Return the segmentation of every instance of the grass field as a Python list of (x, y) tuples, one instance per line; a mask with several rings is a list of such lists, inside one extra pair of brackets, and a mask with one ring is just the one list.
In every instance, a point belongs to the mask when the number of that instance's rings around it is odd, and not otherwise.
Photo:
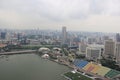
[(94, 80), (90, 78), (83, 75), (79, 73), (76, 73), (68, 72), (64, 74), (64, 75), (72, 80)]

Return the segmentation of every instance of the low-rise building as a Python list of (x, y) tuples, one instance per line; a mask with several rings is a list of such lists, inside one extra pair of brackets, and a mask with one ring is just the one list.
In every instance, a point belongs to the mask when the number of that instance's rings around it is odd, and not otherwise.
[(42, 53), (43, 54), (47, 54), (51, 51), (50, 50), (49, 48), (41, 47), (43, 48), (39, 48), (38, 52)]

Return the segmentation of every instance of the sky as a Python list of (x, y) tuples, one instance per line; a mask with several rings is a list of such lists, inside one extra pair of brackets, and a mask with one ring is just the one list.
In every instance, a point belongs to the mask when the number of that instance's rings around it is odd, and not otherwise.
[(120, 32), (120, 0), (0, 0), (0, 28), (20, 29), (46, 29), (57, 30), (61, 30), (62, 26), (66, 26), (67, 28), (67, 30), (78, 31), (86, 31), (105, 32)]

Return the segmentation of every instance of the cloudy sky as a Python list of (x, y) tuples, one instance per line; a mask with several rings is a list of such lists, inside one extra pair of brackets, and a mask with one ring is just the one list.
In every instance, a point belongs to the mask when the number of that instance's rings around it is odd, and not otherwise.
[(120, 32), (120, 0), (0, 0), (0, 28), (21, 29), (33, 29), (37, 28), (42, 29), (61, 29), (62, 26), (66, 26), (68, 30), (84, 31), (88, 31), (111, 32)]

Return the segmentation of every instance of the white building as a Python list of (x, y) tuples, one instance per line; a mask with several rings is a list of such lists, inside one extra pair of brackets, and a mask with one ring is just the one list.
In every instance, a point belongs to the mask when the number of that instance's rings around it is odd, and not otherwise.
[(41, 57), (47, 59), (49, 58), (49, 55), (47, 54), (45, 54)]
[(53, 49), (53, 53), (61, 54), (61, 50), (62, 52), (61, 48), (54, 47)]
[(40, 45), (40, 41), (38, 40), (33, 39), (29, 39), (30, 45)]
[(50, 49), (45, 47), (41, 47), (43, 48), (39, 48), (38, 52), (43, 52), (41, 53), (46, 54), (50, 52)]
[(11, 34), (9, 33), (6, 34), (6, 39), (7, 41), (11, 41)]
[(101, 48), (97, 47), (89, 47), (91, 46), (87, 47), (86, 52), (86, 58), (91, 60), (95, 60), (96, 62), (97, 59), (101, 59)]
[(85, 53), (86, 52), (87, 44), (83, 42), (82, 42), (80, 43), (79, 44), (79, 51)]

